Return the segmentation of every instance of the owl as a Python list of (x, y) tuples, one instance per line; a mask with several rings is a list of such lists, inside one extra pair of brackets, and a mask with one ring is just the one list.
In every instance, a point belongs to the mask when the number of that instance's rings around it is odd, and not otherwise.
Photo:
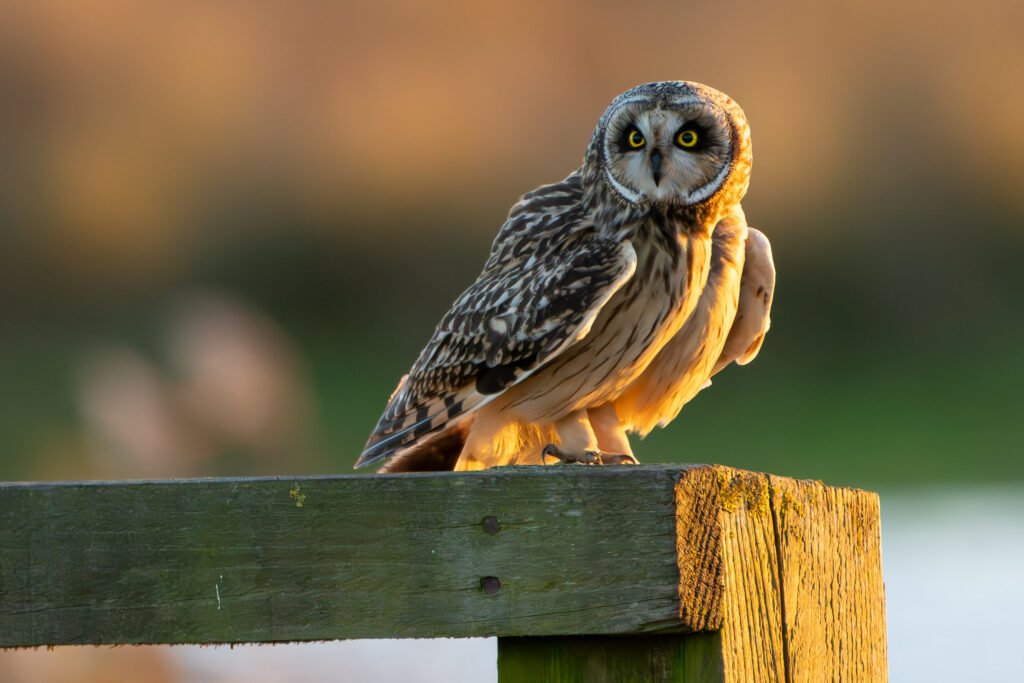
[(392, 395), (355, 467), (385, 460), (384, 472), (429, 469), (469, 470), (509, 464), (536, 464), (554, 461), (602, 464), (636, 463), (628, 437), (668, 423), (728, 362), (750, 362), (767, 331), (775, 274), (767, 238), (747, 225), (740, 203), (748, 187), (752, 159), (749, 127), (742, 109), (726, 95), (699, 83), (675, 81), (642, 84), (615, 98), (598, 121), (580, 167), (560, 182), (533, 189), (513, 205), (475, 282), (458, 297)]

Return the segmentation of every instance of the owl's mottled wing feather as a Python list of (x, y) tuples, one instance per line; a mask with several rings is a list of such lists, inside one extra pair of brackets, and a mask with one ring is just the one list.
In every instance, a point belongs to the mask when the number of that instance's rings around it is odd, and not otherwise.
[(744, 365), (752, 361), (758, 353), (770, 326), (770, 314), (775, 288), (776, 272), (770, 242), (761, 231), (749, 227), (746, 241), (744, 271), (741, 280), (737, 313), (722, 352), (713, 370), (712, 376), (734, 361), (739, 365)]
[(629, 243), (599, 237), (581, 205), (578, 174), (574, 174), (562, 182), (527, 193), (512, 209), (476, 282), (459, 297), (440, 323), (391, 401), (369, 439), (357, 467), (389, 456), (476, 410), (584, 337), (607, 300), (634, 274), (637, 256)]

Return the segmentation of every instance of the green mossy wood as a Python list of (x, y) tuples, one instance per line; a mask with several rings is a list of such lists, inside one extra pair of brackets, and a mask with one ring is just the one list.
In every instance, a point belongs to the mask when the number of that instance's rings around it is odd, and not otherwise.
[(877, 496), (714, 466), (682, 466), (505, 468), (472, 473), (0, 485), (0, 647), (72, 644), (235, 643), (366, 638), (499, 636), (500, 680), (604, 681), (885, 680), (884, 598), (881, 580)]
[[(352, 476), (322, 478), (4, 485), (0, 490), (0, 646), (72, 643), (195, 643), (360, 638), (605, 633), (632, 633), (677, 625), (678, 609), (674, 488), (679, 469), (512, 468), (475, 474)], [(501, 585), (491, 594), (483, 584), (490, 576)]]

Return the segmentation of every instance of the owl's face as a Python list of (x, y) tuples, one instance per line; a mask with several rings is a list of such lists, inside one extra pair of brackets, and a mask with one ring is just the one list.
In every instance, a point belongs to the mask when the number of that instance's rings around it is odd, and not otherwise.
[(698, 84), (682, 82), (664, 82), (645, 85), (632, 89), (615, 100), (606, 112), (595, 134), (591, 152), (598, 154), (603, 177), (612, 190), (628, 203), (639, 206), (694, 206), (715, 197), (727, 188), (742, 197), (749, 173), (750, 147), (746, 120), (738, 106), (723, 94)]

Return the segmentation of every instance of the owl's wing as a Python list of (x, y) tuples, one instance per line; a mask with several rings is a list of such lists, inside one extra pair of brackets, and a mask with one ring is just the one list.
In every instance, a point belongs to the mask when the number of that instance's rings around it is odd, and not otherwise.
[(722, 352), (711, 375), (717, 373), (734, 360), (739, 365), (745, 365), (755, 358), (770, 327), (770, 313), (775, 287), (776, 273), (769, 239), (761, 232), (750, 227), (746, 241), (744, 270), (742, 274), (737, 312)]
[(636, 270), (636, 255), (630, 243), (611, 240), (598, 236), (581, 204), (578, 174), (574, 174), (561, 183), (543, 187), (528, 194), (514, 206), (477, 281), (458, 298), (436, 328), (434, 334), (391, 399), (357, 462), (358, 467), (391, 455), (476, 410), (586, 336), (601, 308)]

